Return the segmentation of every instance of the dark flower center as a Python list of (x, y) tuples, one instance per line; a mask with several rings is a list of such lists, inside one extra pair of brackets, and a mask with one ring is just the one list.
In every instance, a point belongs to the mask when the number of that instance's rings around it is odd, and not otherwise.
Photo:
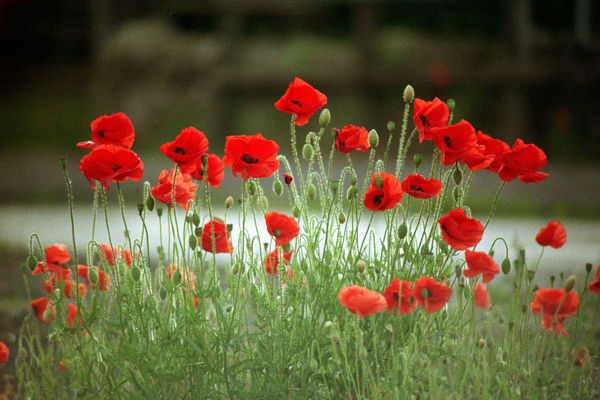
[(429, 124), (427, 119), (422, 113), (421, 115), (420, 113), (419, 118), (424, 126), (428, 126)]
[(300, 102), (296, 100), (292, 100), (291, 102), (297, 106), (301, 108), (303, 107), (301, 103)]
[(410, 189), (414, 191), (424, 192), (424, 190), (419, 186), (414, 185), (410, 185)]
[(453, 149), (452, 143), (450, 138), (446, 136), (444, 136), (443, 139), (445, 144), (448, 148)]
[(384, 194), (381, 194), (373, 196), (373, 202), (378, 203), (376, 204), (381, 204), (382, 200), (384, 196)]
[(101, 130), (100, 131), (99, 130), (97, 134), (99, 134), (97, 135), (104, 138), (105, 132), (105, 130)]
[(113, 166), (112, 169), (114, 173), (115, 171), (115, 173), (119, 171), (121, 167), (122, 166), (120, 166), (116, 165), (118, 166)]
[(426, 299), (430, 297), (431, 297), (431, 293), (427, 288), (423, 288), (421, 291), (422, 297)]
[(397, 293), (393, 293), (393, 298), (397, 301), (399, 298), (399, 294)]
[(241, 160), (246, 163), (249, 164), (259, 163), (259, 159), (255, 158), (252, 156), (246, 153), (245, 153), (241, 156)]
[(180, 147), (176, 147), (173, 151), (174, 151), (174, 153), (182, 155), (185, 155), (186, 153), (185, 149), (184, 149)]

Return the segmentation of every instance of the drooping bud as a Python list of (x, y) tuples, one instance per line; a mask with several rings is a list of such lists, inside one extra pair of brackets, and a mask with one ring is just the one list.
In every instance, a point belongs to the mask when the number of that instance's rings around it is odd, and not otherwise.
[(574, 288), (576, 281), (576, 276), (574, 275), (572, 275), (567, 278), (567, 279), (564, 286), (565, 292), (567, 292), (567, 293)]
[(371, 147), (377, 147), (377, 146), (379, 142), (379, 136), (376, 130), (375, 129), (371, 129), (368, 135), (368, 142)]
[(340, 224), (344, 224), (346, 220), (346, 218), (343, 212), (340, 212), (339, 217), (338, 215), (338, 220)]
[(361, 274), (363, 274), (365, 270), (366, 264), (363, 260), (358, 260), (356, 264), (356, 267), (357, 271)]
[(405, 238), (407, 234), (407, 230), (408, 231), (406, 223), (403, 222), (398, 228), (397, 233), (399, 239), (401, 240)]
[(37, 259), (34, 255), (30, 255), (27, 259), (27, 264), (28, 268), (32, 271), (37, 267)]
[(406, 103), (412, 103), (414, 99), (415, 95), (414, 89), (411, 85), (407, 85), (404, 90), (403, 95), (403, 101)]
[(423, 161), (423, 155), (419, 153), (416, 153), (413, 157), (413, 161), (414, 163), (417, 167), (421, 165)]
[(461, 170), (458, 166), (455, 166), (453, 173), (453, 180), (456, 185), (460, 185), (462, 181), (463, 177), (463, 174)]
[(307, 196), (309, 200), (314, 200), (316, 196), (316, 188), (311, 182), (307, 187)]
[(193, 250), (197, 247), (198, 243), (198, 238), (193, 232), (189, 237), (189, 245), (192, 250)]
[(292, 214), (297, 220), (300, 216), (300, 209), (297, 205), (293, 205), (295, 206), (292, 209)]
[(137, 206), (137, 208), (139, 215), (142, 215), (142, 213), (144, 210), (144, 203), (138, 203)]
[(456, 203), (457, 202), (461, 199), (461, 198), (463, 194), (463, 190), (461, 186), (455, 186), (453, 190), (453, 197)]
[(331, 116), (330, 111), (326, 108), (324, 108), (321, 112), (319, 118), (319, 123), (322, 128), (324, 128), (328, 126), (330, 122), (331, 118)]
[(511, 262), (509, 258), (505, 258), (502, 262), (501, 266), (502, 272), (506, 275), (510, 273), (511, 269)]
[(357, 183), (357, 178), (354, 174), (351, 178), (350, 182), (352, 186), (355, 186)]
[(377, 189), (378, 190), (382, 190), (383, 186), (383, 178), (380, 173), (377, 175), (376, 176), (374, 182)]
[(226, 209), (228, 209), (232, 207), (234, 202), (234, 200), (232, 196), (228, 196), (226, 199), (225, 204)]
[(201, 236), (202, 230), (204, 228), (200, 227), (196, 227), (194, 230), (194, 234), (197, 236)]
[(275, 180), (273, 184), (273, 192), (278, 196), (280, 196), (282, 193), (283, 189), (283, 185), (281, 181), (277, 180)]
[(200, 223), (200, 216), (197, 212), (193, 212), (195, 213), (193, 214), (191, 220), (194, 225), (194, 226), (198, 226)]
[(139, 281), (141, 276), (141, 272), (139, 268), (135, 265), (130, 268), (130, 273), (133, 280), (137, 282), (138, 281)]
[(332, 180), (330, 184), (332, 192), (335, 194), (337, 191), (339, 187), (339, 181), (335, 180)]
[(146, 208), (150, 211), (153, 211), (155, 203), (154, 200), (153, 196), (150, 194), (149, 193), (145, 200), (145, 204)]
[(247, 189), (250, 196), (253, 196), (256, 192), (256, 186), (254, 182), (252, 181), (248, 181), (247, 184)]
[(391, 132), (395, 130), (396, 126), (395, 122), (393, 121), (389, 121), (387, 124), (387, 130)]
[(348, 189), (347, 194), (347, 199), (350, 200), (354, 199), (357, 195), (358, 191), (358, 187), (354, 186), (352, 186)]
[(302, 151), (303, 157), (304, 159), (308, 161), (312, 160), (312, 159), (314, 152), (313, 146), (310, 144), (306, 143), (303, 147)]

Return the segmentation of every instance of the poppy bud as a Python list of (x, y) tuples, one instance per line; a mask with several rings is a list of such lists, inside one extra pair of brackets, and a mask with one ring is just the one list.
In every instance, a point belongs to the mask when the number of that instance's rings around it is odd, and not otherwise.
[(147, 198), (145, 200), (145, 204), (146, 208), (150, 211), (153, 211), (155, 203), (154, 200), (153, 196), (152, 196), (149, 194)]
[(224, 223), (224, 221), (221, 217), (215, 216), (213, 216), (213, 219), (220, 222)]
[(61, 157), (59, 160), (60, 164), (63, 169), (66, 169), (67, 160), (66, 157)]
[(133, 280), (137, 282), (140, 279), (141, 275), (140, 269), (136, 266), (135, 265), (130, 269), (130, 273)]
[(338, 215), (338, 220), (340, 224), (344, 224), (346, 220), (346, 218), (343, 212), (340, 212), (339, 217)]
[(312, 159), (314, 152), (313, 146), (307, 143), (303, 146), (303, 148), (302, 153), (305, 160), (309, 161), (312, 160)]
[(364, 261), (362, 260), (358, 260), (356, 264), (356, 268), (359, 273), (362, 274), (364, 273), (366, 265)]
[(92, 268), (94, 267), (88, 269), (88, 277), (89, 281), (93, 284), (96, 284), (98, 281), (98, 274), (96, 268)]
[(182, 279), (182, 275), (180, 271), (181, 270), (175, 270), (173, 274), (172, 275), (172, 280), (175, 285), (179, 285), (181, 283)]
[(200, 223), (200, 217), (198, 213), (196, 211), (192, 216), (192, 224), (193, 222), (194, 226), (198, 226)]
[(379, 142), (379, 136), (376, 130), (374, 129), (373, 129), (369, 132), (368, 137), (368, 142), (370, 147), (377, 147), (377, 146)]
[(427, 245), (425, 244), (424, 243), (420, 250), (421, 255), (427, 255), (429, 253), (429, 249)]
[(30, 255), (27, 259), (27, 264), (28, 268), (32, 271), (37, 267), (37, 259), (34, 255)]
[(450, 112), (453, 112), (455, 108), (455, 100), (453, 99), (448, 99), (446, 102), (447, 105)]
[(585, 268), (586, 272), (589, 274), (591, 272), (592, 268), (593, 267), (591, 263), (586, 263)]
[(407, 234), (407, 227), (406, 223), (403, 222), (398, 228), (397, 233), (399, 239), (401, 240), (405, 238)]
[(237, 264), (232, 268), (232, 274), (236, 275), (239, 271), (239, 268)]
[(268, 199), (264, 196), (260, 196), (258, 200), (258, 203), (261, 208), (266, 209), (267, 209), (269, 205), (268, 203)]
[(375, 185), (377, 189), (378, 190), (382, 190), (383, 184), (383, 177), (379, 173), (375, 178)]
[(453, 197), (456, 203), (457, 202), (458, 202), (462, 196), (463, 192), (462, 187), (460, 186), (455, 186), (453, 190)]
[(423, 161), (423, 157), (422, 154), (418, 153), (416, 153), (413, 157), (413, 161), (415, 165), (417, 167), (421, 165)]
[(314, 199), (316, 196), (316, 188), (312, 183), (308, 185), (307, 190), (307, 196), (309, 200), (314, 200)]
[(137, 205), (137, 209), (139, 214), (142, 215), (142, 213), (144, 210), (144, 204), (142, 203), (138, 203)]
[(247, 186), (248, 193), (252, 196), (256, 193), (256, 186), (254, 182), (252, 181), (248, 181)]
[(565, 292), (568, 292), (574, 288), (576, 281), (576, 279), (575, 275), (572, 275), (567, 278), (567, 279), (564, 286)]
[(282, 249), (284, 253), (289, 253), (291, 249), (291, 246), (289, 242), (287, 243), (286, 244), (282, 246)]
[(529, 281), (533, 281), (531, 280), (533, 279), (535, 275), (535, 271), (533, 270), (527, 270), (527, 278)]
[(453, 173), (453, 180), (456, 185), (460, 185), (461, 183), (463, 178), (463, 174), (461, 170), (458, 166), (455, 166)]
[(157, 207), (157, 209), (156, 209), (158, 217), (161, 217), (163, 213), (163, 208), (161, 207)]
[(297, 220), (300, 216), (300, 211), (299, 207), (295, 205), (292, 210), (293, 217), (294, 216)]
[(502, 272), (506, 275), (510, 273), (511, 267), (511, 262), (509, 258), (506, 258), (502, 261), (501, 266)]
[(556, 277), (553, 275), (551, 275), (550, 278), (551, 286), (553, 287)]
[(395, 122), (393, 121), (389, 121), (387, 124), (387, 128), (390, 132), (395, 130), (396, 126)]
[(480, 338), (478, 342), (478, 346), (479, 348), (483, 348), (486, 344), (486, 341), (482, 338)]
[(564, 281), (564, 272), (561, 271), (559, 274), (559, 276), (561, 281)]
[(212, 323), (214, 323), (216, 320), (217, 314), (216, 316), (216, 311), (211, 307), (208, 312), (207, 314), (208, 320)]
[(324, 128), (328, 126), (330, 122), (331, 118), (330, 111), (326, 108), (324, 108), (321, 112), (319, 118), (319, 123), (322, 128)]
[(197, 236), (201, 236), (201, 235), (203, 228), (198, 226), (194, 230), (194, 234)]
[(404, 90), (403, 95), (403, 101), (406, 103), (412, 103), (414, 99), (415, 95), (414, 89), (411, 85), (407, 85)]
[(192, 250), (193, 250), (197, 247), (198, 243), (198, 238), (193, 232), (189, 237), (189, 245)]
[(330, 184), (331, 186), (331, 190), (335, 193), (336, 193), (339, 187), (339, 181), (335, 180), (332, 180)]
[(232, 207), (234, 202), (234, 200), (232, 196), (228, 196), (226, 199), (225, 204), (226, 209), (228, 209)]
[(280, 196), (282, 193), (283, 189), (283, 185), (280, 180), (275, 180), (273, 184), (273, 192), (278, 196)]
[(347, 199), (350, 200), (354, 199), (356, 196), (358, 192), (358, 188), (356, 186), (352, 186), (348, 189), (347, 194)]
[(327, 329), (331, 329), (333, 326), (333, 322), (329, 320), (327, 320), (324, 324), (324, 328)]
[(324, 255), (324, 260), (326, 264), (330, 265), (333, 259), (333, 255), (331, 251), (328, 249), (326, 249)]
[(357, 178), (354, 174), (351, 178), (350, 182), (352, 186), (355, 186), (357, 183)]

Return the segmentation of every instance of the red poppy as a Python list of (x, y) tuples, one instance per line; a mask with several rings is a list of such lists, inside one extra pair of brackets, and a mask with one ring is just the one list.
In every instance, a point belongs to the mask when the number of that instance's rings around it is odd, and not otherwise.
[(443, 184), (438, 180), (433, 178), (428, 180), (419, 174), (411, 174), (404, 179), (401, 184), (401, 187), (404, 192), (413, 197), (423, 199), (436, 197), (440, 195)]
[[(61, 370), (61, 371), (65, 372), (66, 370), (65, 365), (64, 367), (64, 362), (62, 360), (59, 362), (59, 366)], [(69, 364), (72, 364), (72, 361), (71, 360), (67, 360), (65, 361)]]
[[(185, 209), (188, 209), (189, 201), (194, 199), (196, 184), (192, 181), (190, 176), (180, 171), (176, 174), (175, 181), (175, 202)], [(170, 204), (173, 208), (172, 198), (173, 190), (173, 179), (175, 172), (175, 168), (172, 168), (169, 174), (166, 169), (162, 171), (158, 179), (158, 185), (151, 188), (152, 195), (159, 201), (166, 204)]]
[(194, 167), (191, 172), (191, 176), (195, 179), (201, 181), (207, 182), (210, 186), (215, 187), (219, 187), (221, 182), (224, 178), (224, 166), (221, 158), (214, 154), (208, 154), (206, 164), (207, 162), (207, 170), (205, 174), (202, 164), (202, 160), (200, 157), (196, 162)]
[(229, 231), (225, 223), (216, 219), (213, 219), (205, 224), (202, 231), (200, 240), (202, 249), (209, 252), (213, 252), (213, 240), (214, 242), (215, 253), (232, 253), (234, 249), (231, 243)]
[(594, 292), (592, 293), (600, 294), (600, 265), (599, 265), (596, 272), (596, 277), (595, 281), (591, 283), (588, 287), (589, 291)]
[[(59, 278), (57, 283), (56, 275), (52, 275), (49, 279), (42, 282), (43, 288), (48, 293), (52, 294), (56, 288), (61, 288), (64, 284), (64, 291), (65, 297), (71, 299), (72, 297), (72, 288), (78, 285), (76, 283), (74, 280), (63, 280)], [(78, 287), (79, 289), (79, 296), (84, 298), (87, 294), (87, 289), (83, 283), (79, 283)]]
[(425, 140), (432, 140), (432, 136), (431, 129), (434, 128), (447, 126), (449, 119), (449, 110), (447, 105), (438, 98), (437, 97), (432, 101), (428, 102), (417, 98), (414, 99), (413, 121), (419, 133), (419, 142), (421, 143)]
[(441, 310), (448, 301), (452, 293), (452, 289), (448, 286), (444, 284), (444, 281), (438, 283), (431, 277), (422, 277), (417, 280), (413, 289), (413, 294), (417, 303), (425, 309), (427, 313), (432, 313)]
[[(282, 277), (281, 284), (283, 286), (285, 286), (286, 282), (288, 283), (296, 279), (296, 274), (294, 269), (292, 268), (287, 268), (285, 272), (285, 276)], [(306, 277), (302, 278), (302, 283), (299, 283), (299, 287), (302, 288), (303, 284), (306, 284)]]
[(160, 151), (177, 164), (182, 171), (189, 174), (196, 166), (196, 161), (204, 154), (208, 151), (209, 143), (204, 133), (193, 127), (189, 127), (182, 130), (174, 141), (165, 143), (160, 146)]
[(491, 307), (491, 299), (486, 286), (478, 281), (477, 282), (474, 291), (474, 305), (479, 308), (490, 309)]
[(370, 147), (368, 139), (369, 132), (365, 128), (352, 125), (348, 125), (341, 129), (335, 129), (336, 136), (335, 137), (335, 146), (337, 150), (343, 153), (347, 153), (358, 150), (365, 152)]
[(377, 173), (372, 176), (371, 184), (364, 196), (363, 203), (369, 209), (375, 211), (380, 211), (393, 208), (395, 206), (401, 201), (403, 193), (402, 187), (395, 175), (381, 172), (383, 173)]
[(109, 182), (122, 182), (128, 179), (135, 181), (141, 180), (143, 173), (143, 163), (134, 151), (113, 145), (102, 145), (96, 147), (88, 154), (81, 159), (80, 164), (80, 169), (89, 182), (91, 187), (95, 188), (94, 180), (99, 181), (107, 191)]
[(292, 217), (276, 211), (272, 211), (264, 215), (268, 233), (275, 238), (277, 246), (282, 246), (288, 243), (296, 237), (299, 233), (300, 227), (296, 220)]
[(398, 308), (397, 313), (400, 315), (405, 315), (415, 310), (417, 304), (414, 298), (412, 286), (414, 282), (401, 280), (397, 278), (394, 278), (389, 286), (385, 288), (383, 295), (386, 301), (388, 312), (393, 315), (393, 308)]
[(283, 264), (286, 265), (291, 259), (294, 250), (290, 250), (289, 253), (285, 253), (278, 248), (275, 249), (266, 256), (265, 262), (266, 270), (267, 274), (276, 275), (278, 272), (278, 267), (280, 263), (280, 257), (279, 253), (281, 252), (283, 256)]
[(99, 243), (102, 250), (102, 258), (106, 260), (110, 265), (115, 265), (115, 254), (120, 258), (125, 260), (127, 265), (131, 267), (132, 261), (131, 252), (127, 249), (120, 249), (116, 247), (112, 248), (108, 244), (104, 243)]
[(562, 334), (569, 337), (563, 325), (565, 318), (575, 314), (579, 306), (579, 298), (576, 292), (571, 290), (566, 294), (564, 288), (557, 289), (547, 288), (541, 288), (536, 291), (535, 297), (530, 305), (532, 312), (537, 315), (543, 314), (543, 325), (544, 329), (553, 331), (558, 334)]
[(45, 296), (38, 299), (30, 301), (30, 303), (35, 312), (37, 318), (41, 321), (47, 323), (53, 319), (56, 314), (55, 309), (52, 301), (47, 297)]
[(378, 292), (356, 285), (352, 285), (341, 289), (337, 296), (337, 297), (341, 304), (351, 312), (363, 318), (367, 315), (376, 313), (385, 310), (387, 306), (385, 298)]
[(69, 303), (67, 313), (67, 319), (69, 327), (71, 327), (76, 317), (77, 313), (77, 306), (71, 303)]
[(433, 141), (441, 153), (441, 162), (445, 165), (452, 165), (476, 145), (477, 141), (475, 130), (471, 124), (465, 120), (461, 120), (457, 124), (441, 127), (431, 129)]
[(41, 262), (38, 262), (36, 267), (32, 272), (33, 275), (46, 272), (59, 274), (62, 278), (66, 279), (70, 276), (71, 272), (65, 265), (72, 257), (67, 252), (67, 246), (63, 244), (56, 244), (45, 248), (45, 260)]
[(279, 162), (277, 159), (277, 152), (279, 147), (275, 141), (265, 139), (260, 133), (252, 136), (240, 135), (230, 136), (226, 137), (225, 154), (223, 161), (224, 165), (232, 168), (232, 173), (236, 178), (239, 173), (245, 181), (250, 177), (259, 178), (271, 176), (279, 167)]
[(454, 249), (460, 251), (476, 245), (480, 242), (483, 234), (484, 228), (480, 221), (473, 218), (468, 218), (461, 208), (457, 208), (449, 211), (447, 215), (442, 217), (438, 220), (442, 233), (443, 240)]
[(566, 232), (564, 228), (560, 222), (556, 221), (551, 221), (543, 228), (539, 231), (535, 238), (536, 242), (542, 246), (550, 246), (556, 249), (561, 248), (565, 244), (567, 239)]
[(110, 144), (127, 149), (131, 148), (135, 138), (134, 127), (130, 120), (125, 114), (120, 112), (115, 114), (102, 116), (91, 122), (91, 141), (77, 143), (77, 147), (85, 149), (93, 149), (98, 146)]
[(313, 114), (327, 103), (327, 97), (323, 94), (301, 79), (296, 77), (290, 84), (284, 95), (273, 105), (280, 111), (296, 115), (295, 121), (296, 125), (300, 126), (305, 125)]
[(463, 271), (463, 275), (468, 278), (474, 278), (481, 274), (484, 283), (490, 282), (500, 271), (499, 267), (492, 258), (487, 253), (474, 251), (465, 250), (465, 258), (468, 269)]
[(573, 350), (571, 353), (572, 360), (574, 365), (580, 368), (584, 366), (586, 363), (591, 361), (591, 357), (589, 351), (589, 350), (586, 346), (582, 346), (582, 347), (576, 350)]
[(506, 151), (502, 154), (502, 164), (498, 173), (500, 178), (506, 182), (513, 181), (517, 176), (523, 183), (535, 182), (539, 182), (550, 175), (537, 171), (545, 166), (547, 162), (547, 158), (544, 152), (539, 148), (533, 144), (526, 144), (520, 139), (516, 139), (515, 143), (511, 149)]
[[(93, 267), (96, 269), (97, 277), (97, 282), (99, 290), (107, 291), (111, 282), (111, 278), (104, 271), (97, 267)], [(95, 288), (97, 285), (92, 283), (89, 278), (89, 267), (85, 265), (78, 265), (78, 276), (84, 278), (88, 287)]]
[(10, 350), (6, 344), (4, 342), (0, 341), (0, 363), (5, 363), (9, 360), (9, 356)]
[(494, 173), (498, 172), (502, 164), (502, 154), (506, 151), (510, 150), (510, 146), (506, 143), (500, 140), (491, 137), (487, 135), (480, 131), (477, 131), (477, 144), (484, 147), (483, 153), (490, 156), (494, 157), (492, 162), (487, 166), (487, 169)]
[(292, 183), (293, 179), (294, 178), (290, 175), (286, 173), (283, 173), (284, 181), (287, 184), (285, 185), (290, 185)]
[(496, 156), (492, 155), (485, 154), (485, 147), (481, 145), (475, 145), (469, 149), (462, 154), (458, 159), (462, 164), (466, 164), (469, 170), (474, 171), (488, 168), (494, 160)]

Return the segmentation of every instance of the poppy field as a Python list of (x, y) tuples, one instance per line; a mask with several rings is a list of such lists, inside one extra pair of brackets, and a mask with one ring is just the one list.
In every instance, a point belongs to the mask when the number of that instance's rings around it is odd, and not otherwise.
[[(18, 394), (24, 398), (230, 399), (281, 398), (334, 399), (600, 398), (600, 266), (591, 263), (564, 267), (578, 274), (545, 280), (535, 276), (550, 256), (567, 242), (567, 232), (559, 221), (549, 221), (531, 241), (537, 241), (539, 253), (529, 254), (498, 236), (487, 249), (481, 246), (505, 185), (534, 184), (548, 178), (546, 153), (534, 144), (518, 139), (511, 145), (477, 129), (459, 116), (454, 100), (421, 100), (410, 85), (404, 91), (401, 121), (387, 123), (387, 133), (336, 120), (326, 107), (328, 97), (300, 78), (294, 78), (272, 110), (290, 114), (291, 155), (282, 155), (276, 142), (259, 133), (226, 136), (225, 149), (212, 149), (209, 136), (196, 127), (185, 127), (158, 148), (173, 166), (156, 177), (144, 176), (144, 164), (133, 149), (136, 129), (124, 113), (100, 116), (92, 122), (90, 139), (76, 144), (83, 152), (78, 167), (90, 184), (93, 215), (91, 237), (77, 237), (73, 228), (72, 243), (50, 244), (33, 233), (29, 243), (30, 254), (22, 266), (27, 287), (41, 287), (46, 295), (30, 299), (31, 313), (24, 322), (17, 348), (10, 349), (0, 341), (0, 363), (16, 358)], [(485, 215), (474, 216), (469, 205), (469, 191), (474, 173), (498, 182)], [(237, 189), (220, 205), (212, 200), (227, 173), (235, 178)], [(121, 185), (140, 185), (141, 199), (123, 198)], [(65, 161), (61, 160), (67, 184), (69, 211), (73, 222), (73, 195)], [(150, 238), (147, 225), (158, 221), (160, 238)], [(119, 211), (123, 224), (110, 226), (109, 212)], [(124, 213), (135, 207), (140, 218), (132, 222)], [(140, 236), (129, 235), (133, 222), (142, 227)], [(115, 231), (125, 231), (124, 242), (113, 241)], [(98, 241), (95, 234), (106, 230), (109, 241)]]

